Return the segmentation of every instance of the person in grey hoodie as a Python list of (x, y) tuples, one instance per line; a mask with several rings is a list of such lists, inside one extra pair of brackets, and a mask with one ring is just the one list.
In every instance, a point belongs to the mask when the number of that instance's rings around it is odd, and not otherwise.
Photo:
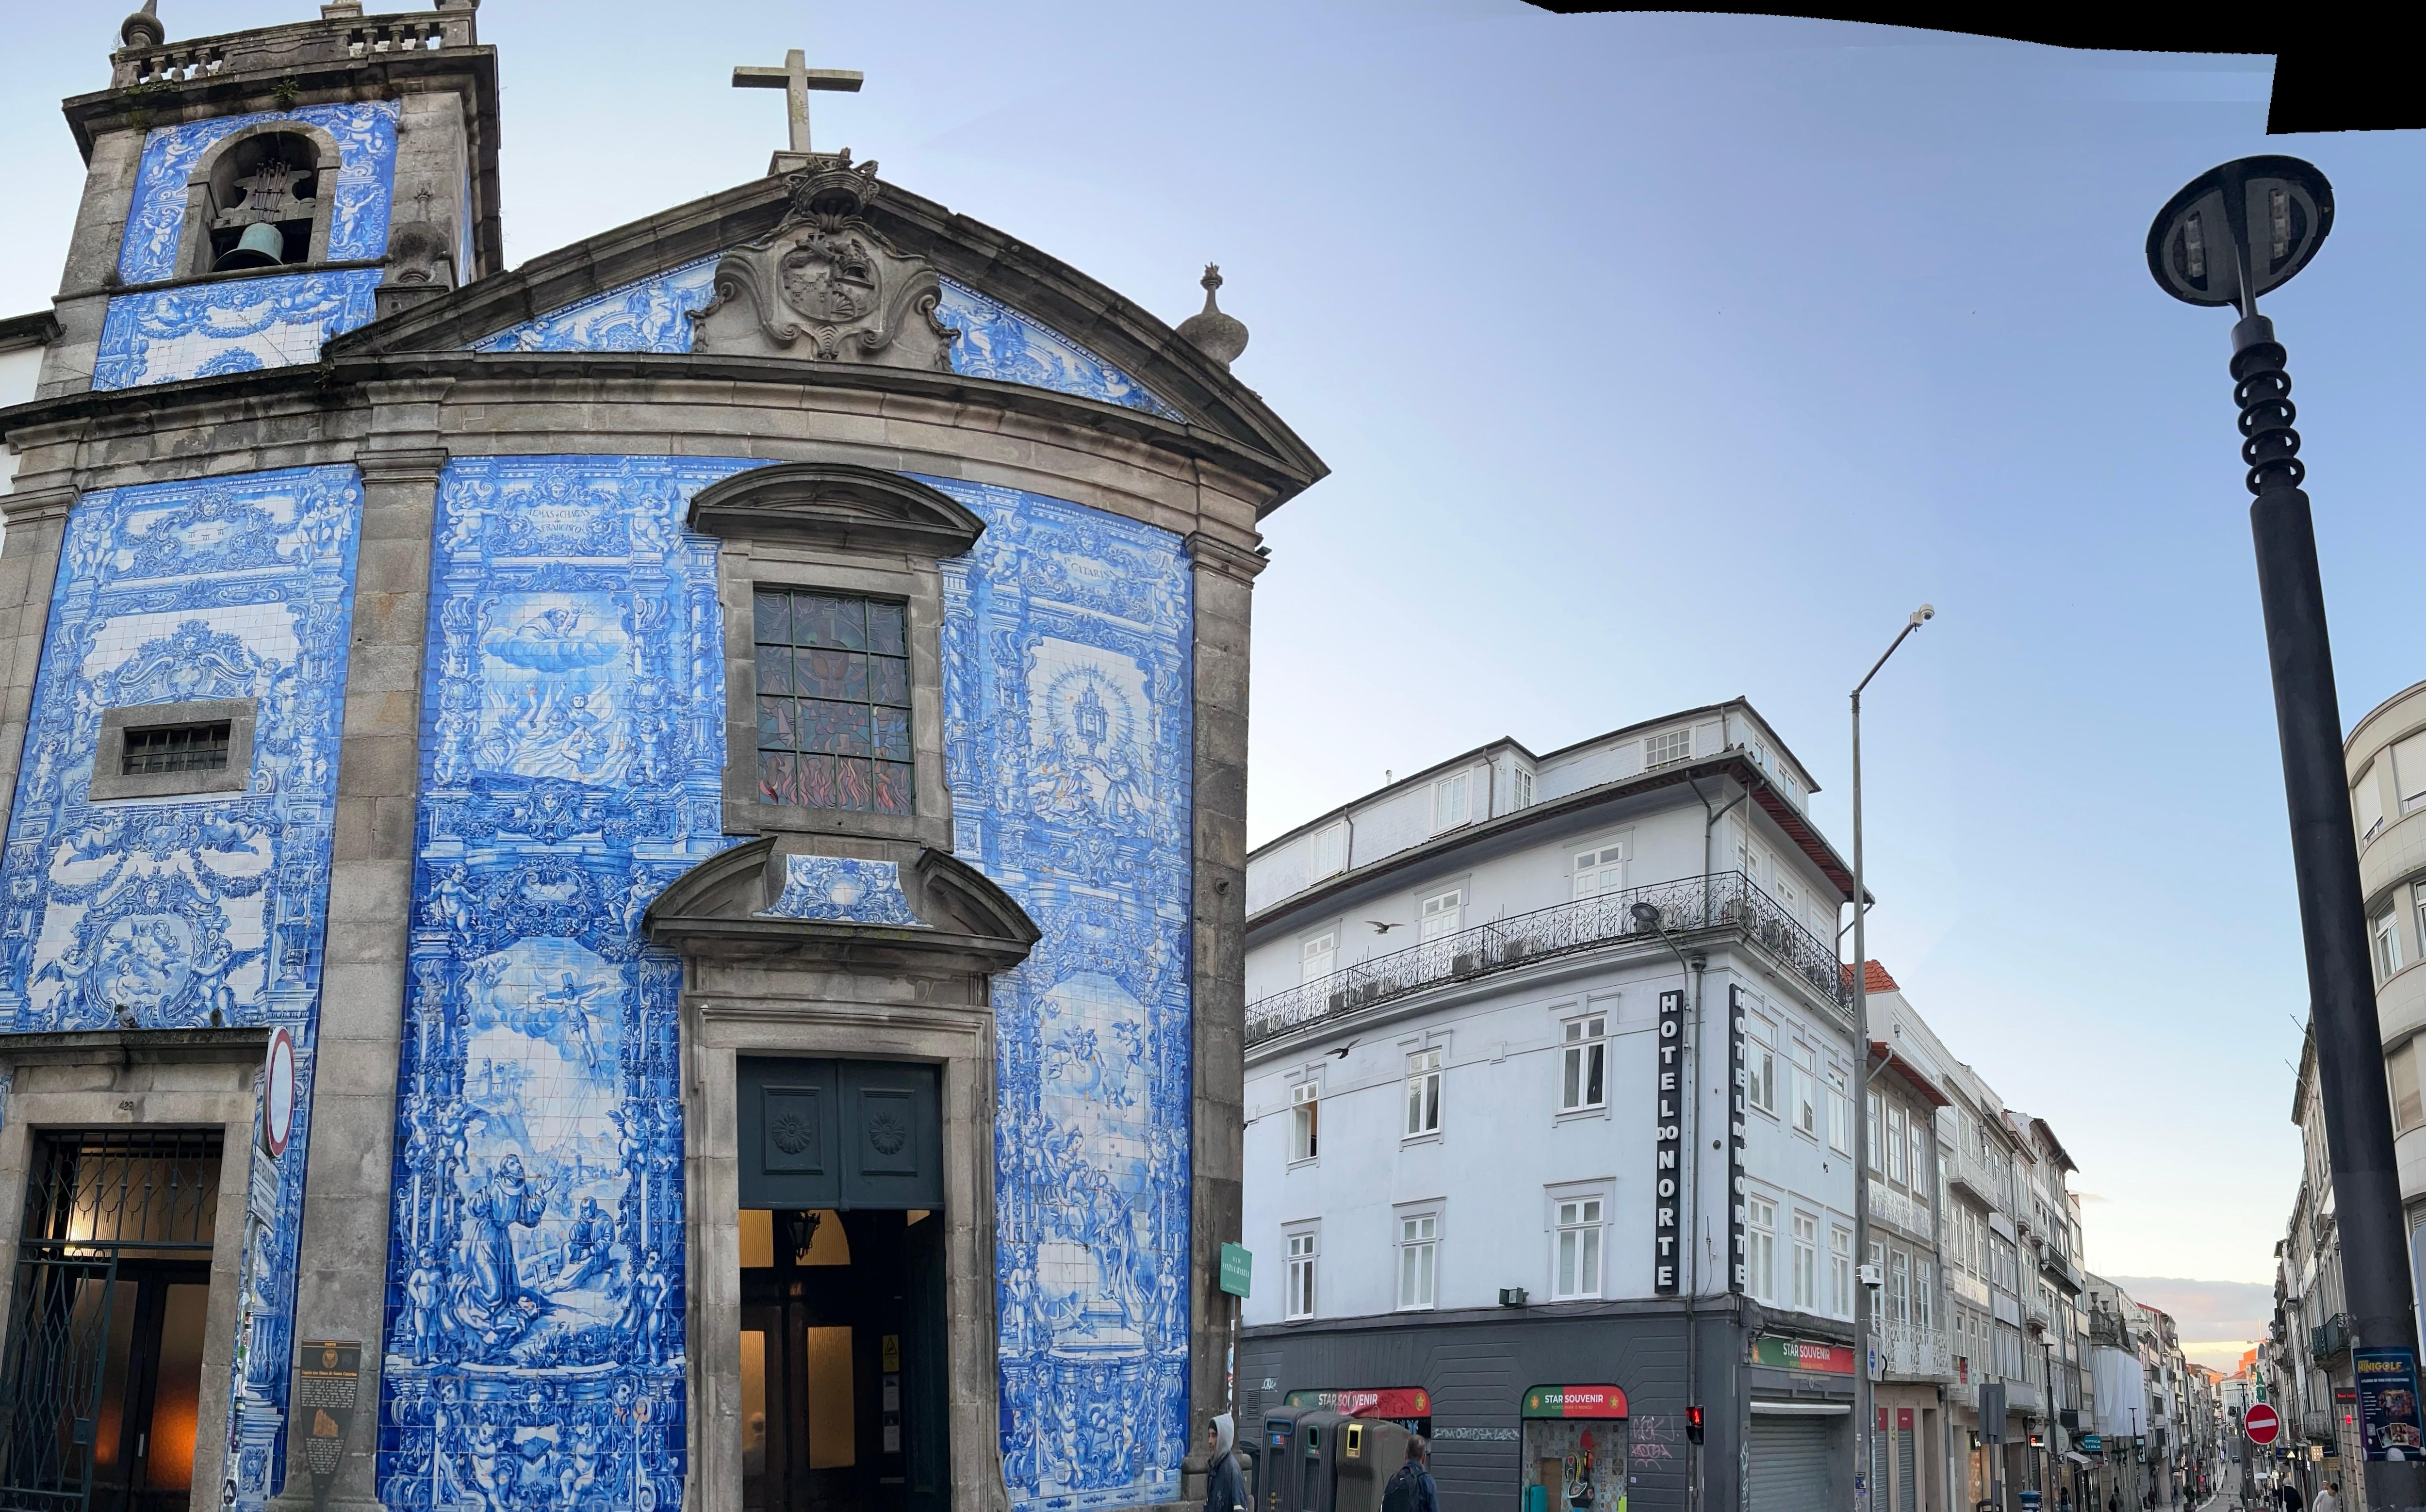
[(1204, 1512), (1252, 1512), (1240, 1461), (1235, 1451), (1235, 1428), (1232, 1415), (1225, 1412), (1214, 1415), (1208, 1424), (1207, 1493)]

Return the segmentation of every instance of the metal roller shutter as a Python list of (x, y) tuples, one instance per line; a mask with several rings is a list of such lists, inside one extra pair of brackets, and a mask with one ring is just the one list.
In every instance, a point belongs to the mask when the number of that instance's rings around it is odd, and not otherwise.
[(1755, 1412), (1751, 1418), (1747, 1467), (1747, 1505), (1750, 1512), (1836, 1512), (1831, 1470), (1835, 1441), (1844, 1419), (1769, 1415)]
[(1898, 1512), (1919, 1512), (1920, 1504), (1917, 1479), (1916, 1432), (1909, 1429), (1899, 1429), (1896, 1434), (1896, 1460), (1897, 1483), (1895, 1505)]

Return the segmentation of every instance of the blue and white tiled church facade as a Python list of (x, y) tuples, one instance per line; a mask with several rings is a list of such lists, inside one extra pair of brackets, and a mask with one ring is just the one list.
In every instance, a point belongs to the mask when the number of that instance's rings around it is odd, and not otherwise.
[[(79, 96), (99, 135), (82, 226), (125, 225), (113, 265), (80, 270), (33, 401), (0, 426), (24, 451), (0, 580), (0, 651), (41, 643), (0, 853), (0, 1037), (77, 1035), (57, 1065), (157, 1030), (284, 1030), (296, 1045), (296, 1124), (280, 1150), (238, 1135), (253, 1034), (181, 1038), (178, 1092), (233, 1074), (218, 1223), (243, 1226), (235, 1308), (215, 1279), (208, 1327), (232, 1343), (224, 1428), (201, 1406), (228, 1512), (303, 1494), (297, 1339), (360, 1339), (376, 1375), (331, 1472), (345, 1506), (446, 1512), (732, 1512), (741, 1491), (702, 1483), (732, 1368), (691, 1335), (739, 1282), (692, 1272), (741, 1216), (693, 1205), (713, 1182), (685, 1038), (711, 1020), (684, 970), (763, 948), (800, 968), (854, 924), (961, 974), (911, 1050), (991, 1093), (991, 1173), (956, 1081), (941, 1080), (953, 1182), (991, 1229), (946, 1225), (952, 1308), (994, 1311), (991, 1342), (949, 1328), (950, 1507), (991, 1505), (997, 1463), (1016, 1512), (1082, 1512), (1177, 1502), (1209, 1360), (1199, 1182), (1200, 1118), (1236, 1118), (1231, 1068), (1199, 1066), (1198, 931), (1238, 917), (1225, 780), (1243, 761), (1244, 671), (1198, 668), (1199, 619), (1238, 636), (1262, 512), (1321, 475), (1320, 462), (1188, 338), (1053, 261), (956, 217), (917, 252), (919, 354), (694, 351), (720, 263), (794, 233), (823, 167), (733, 189), (712, 234), (673, 210), (528, 270), (497, 256), (494, 69), (464, 4), (412, 21), (341, 13), (193, 47), (191, 72), (125, 91), (150, 16), (129, 19), (113, 93)], [(768, 890), (694, 936), (673, 902), (732, 903), (753, 788), (732, 779), (726, 655), (749, 608), (719, 598), (751, 559), (849, 592), (906, 597), (916, 676), (915, 812), (837, 819), (768, 810)], [(313, 141), (321, 241), (308, 265), (198, 273), (203, 184), (254, 136)], [(95, 797), (94, 761), (131, 707), (251, 700), (244, 769), (176, 796)], [(785, 300), (861, 311), (881, 259), (843, 242), (796, 247)], [(767, 539), (690, 529), (702, 491), (780, 460), (744, 513)], [(58, 1086), (0, 1054), (0, 1126), (99, 1127), (20, 1112)], [(835, 1054), (843, 1014), (736, 1054)], [(584, 267), (661, 270), (567, 302)], [(963, 934), (946, 919), (977, 894), (1008, 933)], [(877, 996), (932, 985), (851, 959)], [(801, 477), (885, 500), (776, 497)], [(61, 442), (60, 405), (110, 445)]]
[[(641, 913), (667, 883), (719, 848), (724, 691), (713, 541), (680, 525), (691, 494), (749, 464), (737, 461), (563, 456), (456, 460), (441, 482), (426, 672), (412, 945), (396, 1137), (379, 1484), (387, 1505), (434, 1508), (577, 1493), (616, 1506), (677, 1505), (685, 1471), (684, 1202), (677, 960), (641, 939)], [(1169, 1501), (1187, 1448), (1190, 1122), (1189, 562), (1170, 533), (1030, 493), (929, 478), (988, 522), (976, 552), (946, 564), (945, 700), (957, 849), (1017, 897), (1044, 933), (1028, 961), (995, 984), (999, 1049), (995, 1191), (1004, 1457), (1021, 1503), (1059, 1508)], [(842, 867), (803, 859), (778, 907), (809, 913), (808, 886)], [(845, 884), (856, 900), (870, 886), (862, 862)]]

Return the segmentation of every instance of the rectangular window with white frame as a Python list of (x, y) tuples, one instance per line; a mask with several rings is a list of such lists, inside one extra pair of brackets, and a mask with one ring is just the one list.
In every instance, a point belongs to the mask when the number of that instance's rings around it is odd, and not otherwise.
[(1436, 1211), (1398, 1215), (1398, 1310), (1428, 1310), (1435, 1306), (1440, 1220)]
[(1423, 898), (1418, 909), (1419, 942), (1428, 941), (1457, 933), (1462, 926), (1464, 889), (1460, 886), (1442, 890)]
[(1747, 1252), (1749, 1279), (1754, 1295), (1765, 1304), (1778, 1301), (1776, 1267), (1776, 1205), (1773, 1200), (1756, 1195), (1746, 1197)]
[(1319, 1256), (1319, 1225), (1308, 1225), (1287, 1232), (1286, 1238), (1285, 1316), (1291, 1321), (1316, 1316), (1317, 1271)]
[(1907, 1181), (1906, 1148), (1906, 1110), (1899, 1104), (1887, 1107), (1885, 1123), (1886, 1131), (1886, 1176), (1900, 1185)]
[(1853, 1237), (1851, 1229), (1832, 1224), (1830, 1235), (1831, 1246), (1830, 1262), (1831, 1273), (1830, 1311), (1838, 1318), (1850, 1318), (1853, 1312), (1852, 1272)]
[(1319, 1156), (1319, 1135), (1320, 1083), (1318, 1078), (1310, 1076), (1291, 1089), (1291, 1141), (1290, 1159), (1292, 1164), (1315, 1161)]
[(1795, 1082), (1789, 1102), (1792, 1126), (1801, 1133), (1818, 1138), (1818, 1106), (1819, 1091), (1816, 1051), (1811, 1047), (1798, 1042), (1792, 1048), (1792, 1058), (1795, 1069)]
[(1433, 787), (1433, 816), (1432, 832), (1437, 834), (1467, 825), (1471, 818), (1472, 774), (1468, 772), (1460, 772), (1435, 780)]
[(1301, 984), (1310, 984), (1328, 976), (1336, 970), (1339, 931), (1336, 925), (1303, 939), (1301, 943)]
[(1319, 881), (1347, 870), (1349, 862), (1349, 827), (1346, 821), (1336, 821), (1315, 834), (1311, 843), (1310, 880)]
[(1874, 1173), (1884, 1173), (1884, 1158), (1881, 1116), (1882, 1104), (1879, 1093), (1866, 1093), (1867, 1157), (1869, 1169)]
[(2397, 911), (2387, 909), (2372, 919), (2370, 925), (2376, 970), (2379, 981), (2386, 980), (2402, 968), (2402, 953), (2398, 935)]
[(1647, 737), (1644, 743), (1644, 765), (1647, 770), (1689, 758), (1693, 754), (1692, 730), (1688, 727)]
[(1749, 1104), (1775, 1117), (1779, 1109), (1779, 1091), (1777, 1087), (1776, 1026), (1763, 1016), (1747, 1015), (1748, 1031), (1746, 1037), (1747, 1098)]
[(1818, 1264), (1819, 1215), (1796, 1210), (1792, 1214), (1792, 1305), (1799, 1310), (1816, 1312), (1820, 1311)]
[(1553, 1299), (1596, 1298), (1602, 1295), (1602, 1258), (1606, 1198), (1596, 1195), (1563, 1197), (1554, 1202)]
[(1910, 1321), (1911, 1255), (1900, 1249), (1892, 1253), (1889, 1280), (1889, 1316), (1899, 1323)]
[(1832, 1063), (1827, 1071), (1828, 1090), (1829, 1146), (1836, 1152), (1850, 1156), (1852, 1143), (1852, 1102), (1848, 1086), (1848, 1074), (1844, 1068)]
[(2393, 1122), (2396, 1132), (2404, 1133), (2426, 1123), (2426, 1102), (2421, 1102), (2421, 1087), (2418, 1063), (2418, 1038), (2412, 1037), (2386, 1054)]
[(1531, 806), (1534, 801), (1535, 775), (1531, 769), (1517, 764), (1512, 768), (1512, 810), (1520, 810)]
[(1606, 1016), (1594, 1014), (1568, 1021), (1563, 1024), (1561, 1064), (1561, 1111), (1569, 1113), (1606, 1106)]
[(1580, 847), (1573, 854), (1573, 895), (1579, 899), (1623, 891), (1626, 885), (1626, 866), (1630, 846), (1626, 840), (1619, 839)]
[(1914, 1263), (1914, 1319), (1917, 1324), (1925, 1328), (1934, 1327), (1933, 1314), (1933, 1272), (1930, 1263), (1917, 1259)]
[(1404, 1136), (1411, 1138), (1438, 1134), (1441, 1127), (1443, 1082), (1443, 1050), (1431, 1047), (1408, 1055), (1406, 1064)]

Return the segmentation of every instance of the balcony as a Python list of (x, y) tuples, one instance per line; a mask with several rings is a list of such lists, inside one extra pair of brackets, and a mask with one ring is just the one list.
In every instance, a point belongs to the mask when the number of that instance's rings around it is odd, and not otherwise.
[(1949, 1145), (1944, 1164), (1949, 1181), (1967, 1187), (1976, 1199), (1995, 1210), (2006, 1206), (2003, 1191), (2010, 1179), (2010, 1167), (2003, 1168), (2001, 1181), (1999, 1166), (1980, 1156), (1976, 1150), (1957, 1141)]
[(1949, 1264), (1941, 1271), (1948, 1291), (1952, 1297), (1982, 1312), (1988, 1311), (1992, 1305), (1990, 1291), (1986, 1283), (1976, 1276)]
[[(1807, 984), (1824, 1001), (1844, 1008), (1851, 993), (1833, 944), (1820, 941), (1739, 872), (1725, 872), (1608, 893), (1493, 922), (1374, 958), (1257, 1000), (1246, 1007), (1245, 1043), (1252, 1048), (1310, 1025), (1346, 1021), (1389, 1002), (1444, 985), (1464, 982), (1584, 952), (1628, 946), (1665, 952), (1661, 927), (1681, 945), (1711, 932), (1730, 932), (1757, 946)], [(1637, 920), (1632, 909), (1642, 903), (1658, 909), (1655, 920)]]
[(2085, 1279), (2070, 1258), (2051, 1243), (2040, 1251), (2040, 1268), (2069, 1295), (2077, 1296), (2085, 1290)]
[(1941, 1329), (1908, 1321), (1887, 1320), (1880, 1326), (1884, 1368), (1888, 1378), (1909, 1380), (1951, 1381), (1954, 1374), (1947, 1335)]
[(2311, 1330), (2310, 1351), (2313, 1361), (2321, 1366), (2345, 1352), (2350, 1343), (2346, 1315), (2337, 1313)]
[(1884, 1222), (1917, 1239), (1933, 1243), (1934, 1236), (1930, 1208), (1925, 1200), (1893, 1188), (1878, 1178), (1872, 1176), (1868, 1182), (1869, 1214), (1874, 1220)]
[(2324, 1409), (2309, 1408), (2302, 1413), (2302, 1432), (2306, 1442), (2330, 1443), (2334, 1438), (2331, 1413)]

